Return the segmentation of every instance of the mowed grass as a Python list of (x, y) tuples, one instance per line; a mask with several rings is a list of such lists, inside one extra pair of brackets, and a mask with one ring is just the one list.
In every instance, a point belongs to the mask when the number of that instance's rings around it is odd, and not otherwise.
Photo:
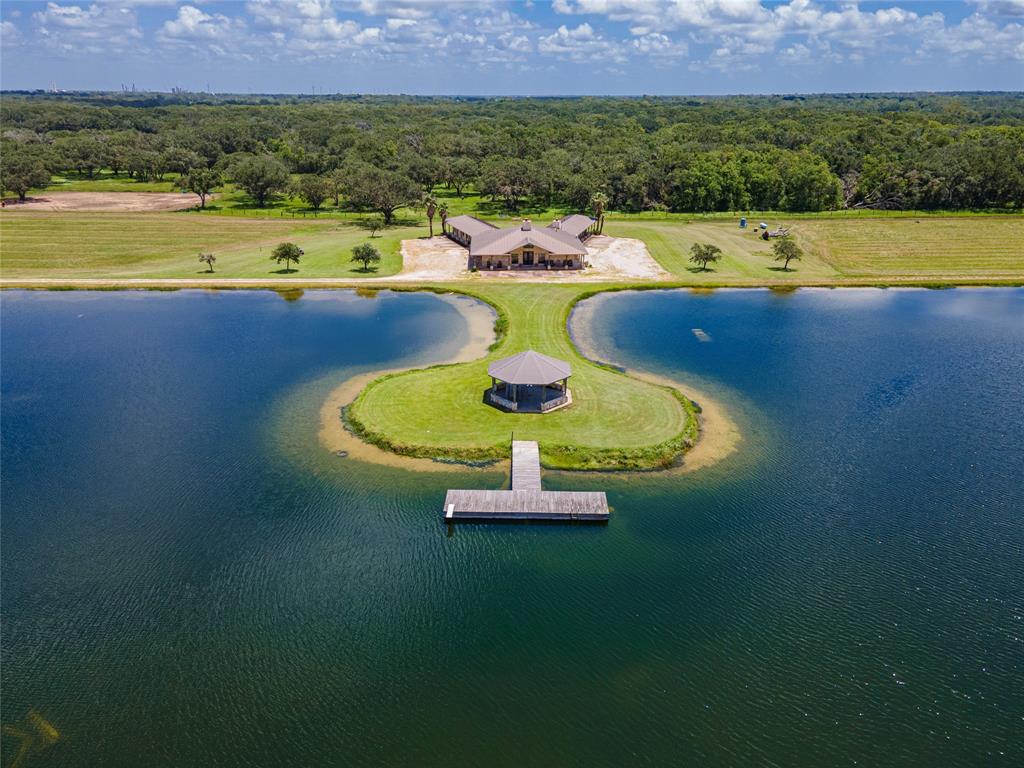
[[(508, 332), (500, 346), (484, 360), (398, 374), (372, 382), (348, 410), (348, 419), (366, 439), (402, 454), (467, 460), (504, 458), (514, 431), (516, 439), (539, 440), (544, 466), (579, 469), (640, 469), (666, 465), (675, 459), (697, 433), (691, 405), (670, 390), (591, 363), (578, 356), (565, 331), (568, 309), (583, 287), (529, 284), (490, 286), (474, 292), (498, 308), (508, 320)], [(491, 384), (486, 368), (492, 360), (530, 349), (570, 361), (574, 372), (569, 382), (574, 402), (570, 407), (544, 414), (508, 414), (483, 403), (484, 390)]]
[[(197, 216), (184, 213), (94, 213), (5, 211), (0, 217), (0, 274), (5, 278), (182, 278), (193, 279), (306, 277), (354, 278), (392, 275), (401, 270), (400, 240), (420, 235), (419, 229), (390, 228), (370, 239), (367, 231), (349, 223), (334, 221), (298, 221), (291, 219), (243, 219)], [(286, 274), (269, 257), (276, 243), (293, 241), (306, 251), (300, 263)], [(383, 254), (376, 271), (363, 272), (361, 265), (351, 262), (351, 248), (359, 242), (372, 242)], [(196, 256), (201, 250), (216, 255), (215, 273), (209, 274)]]
[(805, 247), (814, 257), (832, 266), (840, 274), (847, 277), (954, 277), (958, 276), (1024, 278), (1024, 216), (870, 219), (855, 221), (806, 221), (799, 224), (800, 237)]
[[(810, 254), (800, 262), (792, 262), (789, 271), (783, 270), (781, 264), (772, 260), (770, 243), (762, 240), (754, 228), (740, 229), (736, 222), (714, 221), (702, 221), (693, 223), (650, 221), (619, 221), (611, 219), (606, 221), (604, 233), (611, 236), (637, 238), (645, 242), (650, 253), (665, 269), (677, 277), (681, 283), (698, 285), (712, 283), (757, 283), (825, 281), (839, 277), (835, 269), (814, 254)], [(696, 243), (711, 243), (722, 249), (722, 259), (705, 270), (690, 262), (690, 247)], [(804, 228), (802, 224), (790, 228), (795, 234)]]
[[(952, 283), (960, 279), (1024, 279), (1024, 216), (958, 216), (921, 218), (789, 219), (783, 217), (768, 220), (771, 227), (786, 225), (806, 253), (802, 260), (792, 262), (788, 271), (771, 258), (771, 243), (761, 240), (753, 229), (740, 230), (736, 221), (698, 220), (690, 223), (661, 221), (607, 220), (605, 234), (643, 239), (654, 258), (684, 284), (842, 283), (869, 280), (939, 280)], [(704, 272), (689, 261), (690, 248), (695, 242), (715, 244), (722, 249), (723, 259)]]

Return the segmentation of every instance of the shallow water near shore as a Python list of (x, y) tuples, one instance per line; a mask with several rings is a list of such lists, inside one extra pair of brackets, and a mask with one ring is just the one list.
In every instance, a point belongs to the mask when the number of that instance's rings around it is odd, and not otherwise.
[[(499, 487), (506, 468), (418, 472), (338, 457), (320, 443), (320, 409), (332, 389), (350, 375), (453, 358), (473, 336), (458, 309), (435, 295), (314, 291), (285, 298), (270, 292), (0, 293), (2, 348), (2, 720), (4, 764), (9, 764), (26, 734), (35, 741), (21, 765), (664, 765), (1019, 765), (1024, 759), (1024, 483), (1024, 291), (1020, 289), (648, 292), (611, 295), (586, 319), (587, 350), (603, 360), (694, 384), (723, 402), (742, 430), (740, 449), (713, 466), (688, 474), (549, 473), (547, 488), (606, 489), (615, 512), (609, 525), (443, 525), (439, 508), (447, 487)], [(32, 712), (60, 734), (44, 739)]]

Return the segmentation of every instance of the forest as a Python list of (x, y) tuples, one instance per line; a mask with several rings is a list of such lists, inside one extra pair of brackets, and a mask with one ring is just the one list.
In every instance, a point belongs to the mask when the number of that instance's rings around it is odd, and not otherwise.
[(0, 100), (0, 184), (23, 197), (58, 173), (89, 178), (102, 171), (140, 180), (171, 178), (202, 197), (226, 182), (246, 191), (256, 206), (283, 192), (302, 197), (315, 209), (326, 202), (390, 214), (442, 185), (460, 195), (471, 190), (514, 212), (526, 204), (584, 210), (598, 194), (607, 209), (626, 212), (819, 211), (853, 208), (900, 210), (1015, 210), (1024, 206), (1024, 93), (911, 94), (678, 98), (494, 98), (227, 96), (196, 94), (77, 93), (57, 94), (6, 92)]

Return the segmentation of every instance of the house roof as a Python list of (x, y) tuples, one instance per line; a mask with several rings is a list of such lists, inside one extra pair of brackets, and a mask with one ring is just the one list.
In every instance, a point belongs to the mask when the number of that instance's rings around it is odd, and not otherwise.
[(493, 231), (497, 229), (494, 225), (468, 214), (463, 214), (446, 219), (447, 225), (463, 232), (473, 238), (482, 233)]
[(572, 373), (569, 363), (531, 350), (528, 350), (491, 363), (488, 368), (489, 375), (506, 383), (529, 385), (546, 385), (568, 378)]
[(500, 229), (491, 229), (471, 236), (470, 256), (498, 256), (527, 245), (531, 245), (555, 255), (563, 256), (570, 255), (586, 255), (587, 251), (577, 237), (557, 229), (550, 228), (534, 229), (528, 222), (521, 225)]
[(566, 233), (574, 237), (578, 237), (591, 226), (595, 223), (595, 220), (587, 216), (580, 214), (572, 214), (561, 219), (557, 219), (547, 226), (550, 229), (555, 229)]

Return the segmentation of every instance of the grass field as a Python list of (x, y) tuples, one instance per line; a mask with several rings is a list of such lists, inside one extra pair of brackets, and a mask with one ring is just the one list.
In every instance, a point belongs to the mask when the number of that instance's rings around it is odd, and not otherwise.
[[(301, 263), (287, 276), (355, 278), (396, 274), (401, 269), (400, 240), (421, 235), (421, 231), (393, 227), (371, 239), (366, 231), (352, 224), (329, 220), (318, 220), (217, 218), (181, 213), (92, 213), (4, 211), (0, 216), (0, 273), (5, 278), (192, 278), (197, 279), (279, 277), (281, 268), (269, 258), (274, 245), (285, 240), (294, 242), (306, 251)], [(374, 243), (384, 257), (377, 270), (363, 274), (360, 265), (350, 262), (352, 246), (365, 240)], [(214, 274), (208, 274), (196, 258), (199, 251), (212, 251), (217, 258)]]
[(799, 223), (800, 239), (813, 258), (829, 265), (844, 277), (897, 277), (918, 276), (948, 278), (966, 275), (981, 277), (1024, 277), (1024, 216), (984, 217), (872, 219), (855, 221), (808, 221)]
[[(1024, 216), (926, 218), (897, 218), (834, 220), (793, 220), (783, 217), (771, 219), (771, 227), (784, 222), (807, 253), (803, 260), (791, 262), (789, 272), (771, 258), (770, 245), (749, 229), (741, 231), (735, 222), (705, 220), (688, 223), (610, 219), (605, 226), (605, 234), (642, 239), (660, 264), (685, 284), (840, 283), (859, 280), (913, 279), (955, 282), (959, 278), (1024, 280)], [(694, 242), (714, 243), (723, 250), (723, 260), (704, 272), (689, 262), (689, 249)]]
[[(506, 456), (513, 429), (517, 439), (539, 440), (544, 466), (583, 469), (632, 469), (660, 467), (672, 461), (697, 434), (691, 407), (672, 391), (590, 363), (576, 353), (566, 332), (567, 313), (574, 300), (584, 292), (582, 286), (494, 285), (474, 293), (497, 307), (507, 321), (507, 335), (486, 360), (409, 372), (383, 378), (371, 383), (349, 409), (349, 419), (363, 436), (379, 445), (407, 455), (469, 459), (497, 459)], [(569, 384), (575, 402), (570, 407), (545, 414), (507, 414), (483, 403), (484, 390), (491, 384), (486, 369), (490, 360), (530, 349), (571, 361), (574, 372)]]
[[(426, 235), (425, 223), (392, 227), (372, 239), (384, 257), (377, 271), (363, 274), (349, 259), (352, 246), (369, 238), (359, 216), (282, 217), (269, 207), (265, 216), (251, 218), (240, 208), (235, 215), (205, 215), (192, 212), (158, 213), (95, 213), (4, 210), (0, 215), (0, 276), (9, 279), (54, 278), (192, 278), (203, 280), (222, 278), (354, 278), (392, 275), (401, 270), (400, 240)], [(642, 239), (659, 263), (683, 285), (831, 284), (885, 282), (954, 283), (968, 281), (1024, 281), (1024, 215), (795, 219), (788, 216), (762, 217), (772, 225), (788, 224), (808, 255), (785, 271), (769, 257), (770, 244), (759, 239), (752, 229), (740, 230), (735, 218), (658, 219), (612, 215), (606, 222), (605, 234)], [(269, 250), (284, 239), (292, 240), (307, 252), (298, 270), (283, 276), (269, 260)], [(711, 242), (723, 249), (723, 260), (704, 272), (687, 261), (693, 242)], [(201, 249), (217, 255), (216, 274), (205, 274), (195, 256)], [(509, 219), (491, 218), (498, 225), (508, 225)]]

